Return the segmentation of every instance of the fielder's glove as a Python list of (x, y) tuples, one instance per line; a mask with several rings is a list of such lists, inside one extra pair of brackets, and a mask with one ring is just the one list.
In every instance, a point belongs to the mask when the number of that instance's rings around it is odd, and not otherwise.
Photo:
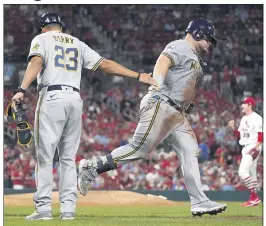
[(6, 110), (7, 121), (10, 123), (15, 123), (17, 126), (17, 140), (19, 144), (23, 146), (28, 145), (31, 143), (32, 139), (31, 129), (29, 124), (28, 123), (28, 119), (26, 115), (26, 110), (25, 106), (22, 103), (18, 104), (13, 103), (9, 104)]
[(254, 161), (258, 156), (260, 154), (260, 150), (257, 149), (257, 148), (253, 148), (247, 153), (250, 154), (252, 157)]

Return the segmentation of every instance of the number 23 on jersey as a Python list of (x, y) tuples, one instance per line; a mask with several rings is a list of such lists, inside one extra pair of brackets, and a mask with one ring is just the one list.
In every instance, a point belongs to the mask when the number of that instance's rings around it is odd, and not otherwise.
[(65, 69), (69, 71), (76, 71), (78, 66), (78, 60), (77, 62), (78, 56), (78, 49), (76, 48), (67, 48), (65, 49), (61, 46), (57, 45), (56, 44), (54, 49), (57, 53), (54, 59), (55, 67), (60, 67)]

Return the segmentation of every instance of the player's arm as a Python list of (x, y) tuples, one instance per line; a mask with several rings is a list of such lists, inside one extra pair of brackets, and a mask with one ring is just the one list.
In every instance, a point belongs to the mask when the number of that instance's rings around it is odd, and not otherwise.
[(257, 148), (262, 144), (263, 138), (263, 132), (258, 132), (258, 138), (255, 148)]
[[(40, 56), (33, 56), (28, 64), (23, 80), (21, 86), (22, 90), (26, 90), (37, 77), (37, 76), (41, 69), (42, 68), (43, 60)], [(24, 92), (18, 92), (12, 99), (14, 102), (19, 103), (24, 100)]]
[(141, 82), (146, 83), (152, 85), (156, 85), (156, 81), (151, 77), (151, 74), (141, 73), (140, 74), (137, 72), (131, 70), (119, 64), (114, 61), (106, 59), (103, 59), (99, 66), (100, 69), (107, 73), (125, 77), (133, 78), (137, 79)]
[(262, 118), (261, 118), (257, 121), (256, 125), (257, 125), (255, 128), (256, 132), (258, 133), (258, 137), (256, 146), (255, 147), (257, 148), (261, 145), (263, 141), (263, 137), (262, 124)]
[(161, 54), (157, 60), (155, 65), (153, 73), (153, 77), (156, 81), (159, 87), (161, 87), (162, 86), (169, 69), (171, 67), (172, 63), (171, 59), (165, 55), (163, 55)]
[(18, 103), (22, 101), (23, 101), (26, 90), (37, 77), (38, 74), (41, 70), (43, 62), (43, 59), (45, 59), (45, 52), (44, 43), (40, 36), (36, 36), (32, 41), (30, 50), (28, 58), (28, 64), (22, 83), (20, 88), (17, 92), (17, 93), (12, 99), (13, 101)]
[(172, 42), (168, 44), (162, 52), (157, 60), (154, 68), (153, 75), (154, 78), (157, 82), (159, 87), (161, 87), (163, 84), (166, 76), (168, 72), (169, 68), (180, 65), (181, 63), (182, 56), (180, 55), (179, 48), (174, 42)]
[(255, 122), (255, 131), (253, 131), (258, 133), (257, 138), (258, 136), (257, 141), (257, 142), (255, 146), (255, 147), (248, 152), (252, 157), (254, 159), (256, 159), (260, 152), (259, 148), (261, 145), (263, 141), (262, 123), (262, 122), (262, 118), (261, 118)]
[(37, 77), (38, 74), (41, 70), (43, 63), (43, 59), (39, 56), (35, 56), (31, 58), (30, 62), (29, 62), (25, 73), (24, 78), (22, 82), (21, 87), (21, 89), (22, 87), (25, 91)]
[(82, 52), (83, 60), (83, 67), (90, 70), (95, 71), (99, 68), (103, 71), (109, 74), (111, 74), (115, 76), (121, 76), (125, 77), (134, 78), (141, 82), (146, 83), (152, 85), (157, 85), (155, 80), (152, 78), (150, 74), (143, 73), (139, 73), (131, 70), (121, 65), (114, 61), (105, 58), (100, 56), (96, 51), (92, 50), (89, 46), (82, 42), (81, 43)]

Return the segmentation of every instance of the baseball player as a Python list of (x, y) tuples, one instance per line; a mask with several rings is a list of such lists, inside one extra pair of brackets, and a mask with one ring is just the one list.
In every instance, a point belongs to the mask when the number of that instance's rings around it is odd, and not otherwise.
[[(241, 206), (246, 207), (257, 206), (261, 201), (257, 193), (258, 187), (256, 169), (257, 171), (257, 163), (262, 147), (263, 136), (262, 127), (262, 118), (260, 115), (253, 111), (253, 109), (256, 105), (255, 100), (251, 97), (246, 97), (242, 102), (241, 109), (242, 107), (242, 113), (246, 114), (242, 118), (238, 129), (239, 137), (240, 137), (239, 144), (243, 146), (242, 153), (242, 157), (239, 169), (239, 175), (243, 180), (246, 186), (250, 192), (250, 196), (248, 201)], [(235, 130), (235, 124), (234, 120), (230, 120), (228, 125), (231, 129)]]
[(134, 72), (120, 65), (113, 61), (105, 59), (77, 38), (62, 32), (62, 26), (61, 21), (58, 15), (54, 13), (45, 13), (40, 20), (40, 26), (42, 34), (36, 36), (32, 41), (28, 58), (28, 66), (23, 80), (21, 86), (17, 89), (17, 93), (12, 100), (17, 103), (22, 102), (27, 88), (37, 76), (39, 98), (35, 115), (35, 146), (37, 155), (36, 182), (37, 191), (34, 196), (36, 212), (26, 217), (27, 220), (52, 219), (51, 195), (53, 178), (52, 175), (52, 164), (56, 148), (58, 147), (60, 166), (60, 174), (59, 199), (61, 204), (60, 215), (62, 220), (74, 219), (75, 210), (77, 198), (77, 180), (75, 160), (76, 153), (78, 149), (81, 134), (82, 112), (83, 103), (79, 93), (81, 77), (81, 70), (84, 68), (94, 71), (98, 68), (108, 73), (139, 79), (142, 82), (152, 85), (157, 85), (155, 80), (148, 74)]
[(190, 22), (186, 31), (186, 38), (183, 40), (175, 40), (167, 45), (158, 58), (153, 72), (153, 76), (159, 85), (158, 91), (151, 86), (148, 93), (143, 98), (140, 105), (140, 119), (131, 143), (113, 150), (109, 155), (102, 157), (96, 161), (82, 159), (79, 164), (79, 170), (78, 187), (82, 195), (88, 194), (88, 187), (91, 182), (97, 175), (113, 169), (116, 169), (119, 165), (143, 158), (147, 153), (155, 148), (161, 142), (165, 139), (171, 144), (173, 149), (177, 152), (182, 165), (183, 174), (188, 192), (191, 202), (191, 211), (194, 216), (206, 214), (216, 214), (226, 210), (227, 204), (220, 204), (209, 200), (204, 193), (202, 188), (198, 164), (198, 144), (194, 133), (186, 118), (186, 114), (190, 113), (193, 106), (192, 100), (195, 94), (196, 86), (197, 82), (203, 73), (201, 64), (206, 64), (202, 60), (199, 54), (208, 53), (210, 46), (217, 43), (214, 37), (214, 26), (205, 20), (198, 19)]

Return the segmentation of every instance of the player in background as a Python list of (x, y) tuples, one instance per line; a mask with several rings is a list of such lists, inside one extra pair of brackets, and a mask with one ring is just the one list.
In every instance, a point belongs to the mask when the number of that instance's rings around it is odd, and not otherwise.
[(85, 196), (88, 192), (88, 186), (97, 175), (116, 168), (120, 165), (136, 160), (144, 158), (146, 154), (154, 149), (165, 139), (177, 153), (180, 161), (185, 183), (191, 202), (191, 211), (194, 216), (198, 215), (209, 214), (211, 215), (221, 213), (227, 208), (226, 204), (222, 204), (211, 201), (204, 193), (202, 188), (198, 163), (198, 145), (196, 137), (186, 118), (186, 114), (189, 114), (194, 105), (192, 101), (194, 97), (198, 80), (203, 74), (202, 66), (207, 65), (201, 58), (199, 54), (208, 53), (211, 45), (217, 42), (214, 37), (214, 26), (205, 20), (198, 19), (189, 23), (186, 33), (186, 38), (182, 40), (177, 40), (173, 41), (167, 45), (158, 58), (153, 72), (153, 76), (159, 85), (159, 90), (150, 87), (148, 92), (143, 98), (140, 105), (140, 119), (132, 140), (129, 144), (115, 149), (109, 155), (101, 157), (98, 161), (84, 159), (80, 161), (79, 170), (78, 186), (81, 194)]
[(135, 72), (128, 69), (115, 62), (102, 57), (88, 46), (77, 38), (62, 32), (62, 26), (61, 21), (58, 15), (54, 13), (46, 13), (41, 16), (40, 23), (42, 34), (36, 36), (32, 41), (28, 58), (28, 66), (21, 85), (17, 90), (16, 95), (11, 99), (17, 103), (23, 101), (26, 90), (37, 77), (38, 85), (39, 99), (36, 109), (34, 130), (35, 146), (37, 157), (36, 176), (36, 185), (37, 189), (34, 198), (36, 212), (26, 217), (27, 220), (48, 220), (52, 219), (51, 193), (53, 180), (52, 171), (53, 158), (57, 147), (59, 153), (60, 173), (59, 198), (61, 206), (60, 211), (60, 215), (61, 219), (66, 220), (74, 219), (77, 197), (77, 179), (75, 159), (79, 144), (81, 135), (82, 113), (83, 102), (79, 93), (81, 77), (81, 70), (84, 68), (94, 71), (98, 68), (108, 73), (137, 79), (147, 84), (156, 85), (156, 81), (148, 74)]
[[(257, 176), (257, 162), (262, 149), (263, 134), (262, 127), (262, 117), (253, 110), (256, 104), (254, 99), (251, 97), (246, 97), (242, 102), (241, 109), (242, 107), (242, 113), (246, 114), (242, 118), (240, 122), (239, 128), (237, 130), (239, 137), (240, 137), (239, 144), (243, 146), (242, 153), (242, 157), (239, 169), (239, 175), (243, 180), (250, 193), (249, 200), (241, 206), (246, 207), (257, 206), (261, 201), (257, 193), (258, 189)], [(236, 130), (234, 120), (230, 120), (228, 125), (232, 130)]]

